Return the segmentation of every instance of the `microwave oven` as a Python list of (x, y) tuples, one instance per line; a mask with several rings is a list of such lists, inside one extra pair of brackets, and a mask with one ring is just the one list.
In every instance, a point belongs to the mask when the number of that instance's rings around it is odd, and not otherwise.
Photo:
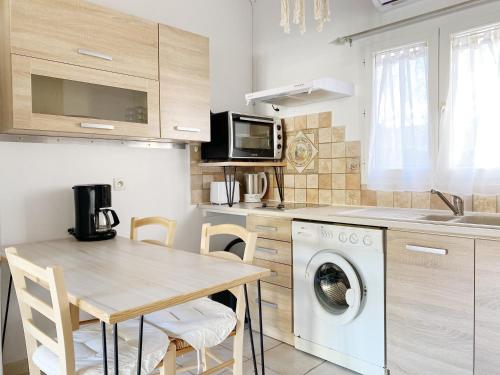
[(203, 143), (201, 147), (201, 156), (203, 160), (235, 160), (242, 159), (246, 160), (251, 159), (281, 160), (284, 142), (284, 135), (283, 126), (280, 119), (272, 117), (249, 115), (229, 111), (211, 115), (211, 141), (208, 143)]

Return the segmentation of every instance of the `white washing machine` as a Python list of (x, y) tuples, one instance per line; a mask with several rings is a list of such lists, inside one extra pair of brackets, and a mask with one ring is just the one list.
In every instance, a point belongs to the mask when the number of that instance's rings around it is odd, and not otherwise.
[(384, 231), (380, 229), (296, 221), (293, 224), (294, 330), (296, 348), (365, 375), (385, 375), (385, 327), (384, 248)]

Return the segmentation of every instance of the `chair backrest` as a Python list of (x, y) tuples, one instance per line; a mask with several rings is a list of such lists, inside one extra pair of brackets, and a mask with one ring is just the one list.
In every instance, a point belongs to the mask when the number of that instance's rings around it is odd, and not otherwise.
[[(19, 256), (15, 248), (7, 248), (6, 254), (11, 272), (19, 304), (25, 336), (30, 370), (30, 374), (39, 374), (40, 370), (33, 364), (32, 358), (39, 342), (59, 357), (60, 374), (75, 375), (75, 364), (72, 328), (70, 313), (70, 307), (64, 283), (62, 270), (57, 266), (42, 268)], [(57, 341), (49, 336), (36, 326), (33, 317), (33, 309), (54, 323), (57, 334)], [(51, 306), (29, 292), (27, 287), (26, 278), (50, 292)]]
[(162, 226), (166, 231), (166, 239), (164, 242), (150, 239), (142, 240), (142, 242), (169, 247), (172, 247), (173, 245), (176, 229), (176, 221), (168, 219), (161, 217), (151, 217), (141, 218), (133, 217), (131, 220), (131, 228), (130, 237), (133, 241), (138, 239), (138, 228), (151, 225), (155, 225)]
[[(240, 226), (231, 224), (225, 224), (213, 226), (207, 223), (202, 226), (201, 247), (201, 254), (206, 255), (243, 262), (249, 264), (253, 262), (258, 234), (251, 232)], [(243, 259), (232, 253), (221, 251), (216, 251), (210, 252), (210, 238), (216, 235), (230, 235), (235, 236), (244, 241), (245, 247)]]

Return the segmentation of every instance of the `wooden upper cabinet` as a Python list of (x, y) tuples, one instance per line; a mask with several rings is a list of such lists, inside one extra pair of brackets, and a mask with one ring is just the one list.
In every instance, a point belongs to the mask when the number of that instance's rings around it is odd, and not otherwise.
[(148, 21), (85, 2), (76, 0), (10, 0), (11, 52), (15, 54), (82, 66), (150, 79), (158, 80), (158, 27), (156, 23)]
[[(474, 315), (474, 239), (405, 232), (390, 230), (387, 235), (386, 306), (387, 365), (391, 375), (422, 375), (426, 374), (453, 375), (473, 375)], [(497, 372), (497, 368), (488, 374)]]
[(500, 357), (499, 353), (500, 347), (500, 241), (476, 240), (476, 290), (475, 301), (476, 305), (475, 326), (475, 375), (489, 375), (498, 373), (500, 366)]
[(159, 25), (160, 100), (161, 120), (161, 137), (175, 140), (190, 141), (210, 141), (210, 99), (209, 54), (209, 39), (205, 37), (164, 25)]

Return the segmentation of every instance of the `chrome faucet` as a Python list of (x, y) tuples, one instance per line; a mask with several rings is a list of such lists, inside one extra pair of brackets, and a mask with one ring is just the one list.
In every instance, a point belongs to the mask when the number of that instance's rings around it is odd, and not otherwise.
[(444, 195), (444, 194), (439, 191), (432, 189), (431, 192), (432, 194), (436, 194), (450, 209), (454, 214), (456, 216), (464, 216), (464, 202), (462, 198), (458, 196), (454, 195), (452, 195), (453, 201), (453, 203), (448, 200)]

